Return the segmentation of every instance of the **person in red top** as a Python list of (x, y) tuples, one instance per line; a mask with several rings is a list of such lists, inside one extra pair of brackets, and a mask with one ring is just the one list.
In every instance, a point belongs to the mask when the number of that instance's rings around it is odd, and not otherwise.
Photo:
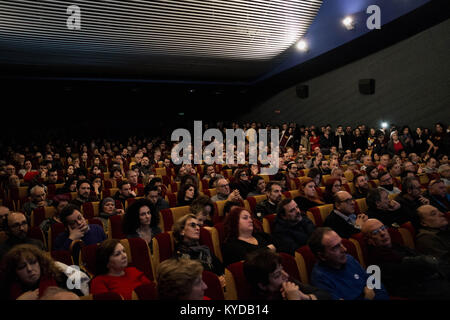
[(313, 150), (317, 147), (320, 147), (320, 142), (319, 144), (320, 139), (317, 135), (315, 130), (311, 130), (311, 137), (309, 139), (311, 147), (311, 150)]
[(127, 181), (130, 183), (131, 189), (135, 194), (136, 196), (140, 196), (139, 197), (144, 195), (144, 188), (143, 184), (138, 182), (138, 175), (135, 170), (130, 170), (128, 171), (127, 172)]
[(131, 300), (133, 290), (141, 285), (151, 283), (144, 273), (133, 267), (128, 267), (128, 258), (124, 248), (118, 239), (109, 239), (101, 243), (97, 250), (97, 259), (96, 272), (97, 276), (92, 280), (90, 294), (96, 294), (110, 292), (114, 292), (119, 294), (126, 300)]

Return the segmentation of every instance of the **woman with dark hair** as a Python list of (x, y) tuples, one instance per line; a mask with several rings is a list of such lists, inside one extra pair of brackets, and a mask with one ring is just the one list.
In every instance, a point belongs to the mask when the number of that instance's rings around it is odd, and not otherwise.
[(303, 179), (301, 186), (299, 190), (301, 195), (295, 198), (294, 199), (301, 211), (305, 212), (311, 208), (325, 204), (325, 203), (319, 196), (316, 189), (316, 185), (313, 179), (308, 177)]
[(235, 180), (233, 184), (232, 182), (232, 190), (237, 189), (238, 189), (240, 194), (243, 199), (245, 199), (251, 191), (251, 185), (249, 180), (249, 176), (246, 169), (240, 168), (241, 169), (237, 169), (234, 173), (234, 178)]
[(153, 206), (151, 201), (146, 199), (138, 199), (129, 206), (126, 210), (123, 220), (123, 233), (129, 238), (141, 238), (145, 240), (149, 244), (155, 235), (161, 232), (161, 230), (158, 225), (159, 221), (159, 216)]
[(207, 226), (212, 227), (214, 224), (215, 209), (213, 201), (208, 196), (204, 195), (194, 200), (190, 208), (191, 212), (196, 216), (201, 226)]
[(342, 183), (340, 178), (331, 178), (327, 180), (325, 190), (324, 198), (324, 202), (328, 204), (334, 204), (334, 195), (338, 192), (342, 190)]
[(375, 166), (367, 166), (366, 171), (365, 170), (368, 180), (377, 180), (378, 178), (379, 172), (377, 167)]
[(274, 175), (273, 180), (273, 181), (277, 181), (280, 185), (282, 189), (282, 193), (283, 192), (290, 190), (290, 185), (289, 187), (287, 183), (287, 179), (286, 177), (282, 172), (278, 172), (278, 173)]
[(96, 262), (96, 276), (91, 283), (91, 293), (96, 294), (110, 292), (114, 292), (119, 294), (126, 300), (131, 300), (132, 296), (132, 291), (138, 286), (151, 283), (144, 273), (133, 267), (128, 267), (128, 258), (125, 249), (118, 239), (110, 239), (102, 242), (97, 249)]
[(409, 126), (403, 126), (400, 133), (399, 138), (405, 148), (405, 150), (407, 154), (413, 151), (414, 145), (414, 141), (411, 134), (411, 130), (410, 130)]
[[(14, 247), (3, 257), (0, 283), (0, 296), (1, 300), (37, 300), (44, 294), (46, 289), (54, 286), (66, 288), (67, 277), (51, 257), (34, 245), (22, 244)], [(78, 295), (82, 295), (81, 291), (73, 290)]]
[(188, 214), (177, 220), (172, 227), (175, 244), (175, 257), (192, 259), (201, 262), (205, 270), (215, 273), (224, 285), (225, 282), (224, 273), (225, 272), (223, 264), (220, 261), (211, 251), (208, 246), (199, 244), (200, 236), (200, 225), (196, 216), (192, 214)]
[(310, 145), (310, 150), (313, 151), (316, 147), (320, 147), (320, 142), (319, 144), (320, 139), (318, 135), (317, 137), (316, 130), (311, 130), (311, 135), (309, 139)]
[(314, 167), (310, 169), (309, 170), (307, 176), (308, 177), (314, 180), (316, 187), (320, 187), (322, 182), (322, 174), (319, 168), (315, 167)]
[(247, 254), (259, 248), (268, 248), (274, 251), (277, 250), (270, 235), (265, 233), (254, 227), (254, 221), (251, 214), (244, 207), (237, 207), (232, 209), (225, 219), (224, 224), (224, 230), (225, 238), (222, 252), (225, 266), (245, 259)]
[(352, 150), (353, 152), (358, 149), (365, 150), (366, 150), (367, 146), (367, 139), (362, 135), (360, 130), (359, 128), (355, 128), (353, 137), (352, 138)]
[(191, 205), (194, 200), (198, 197), (198, 188), (193, 184), (188, 183), (181, 185), (177, 195), (177, 206), (187, 206)]
[(78, 191), (77, 190), (77, 188), (76, 188), (78, 180), (75, 176), (72, 176), (68, 178), (64, 184), (63, 187), (57, 189), (55, 193), (58, 194), (65, 194)]
[(423, 132), (422, 128), (421, 127), (417, 127), (415, 132), (413, 134), (414, 152), (418, 154), (420, 157), (425, 152), (426, 152), (429, 146), (429, 136)]
[(188, 174), (181, 178), (180, 187), (186, 184), (192, 184), (196, 186), (198, 190), (199, 185), (199, 182), (196, 176)]
[(252, 191), (247, 195), (249, 196), (265, 195), (265, 190), (266, 184), (264, 178), (260, 176), (257, 175), (252, 177), (250, 185), (251, 185), (251, 189)]

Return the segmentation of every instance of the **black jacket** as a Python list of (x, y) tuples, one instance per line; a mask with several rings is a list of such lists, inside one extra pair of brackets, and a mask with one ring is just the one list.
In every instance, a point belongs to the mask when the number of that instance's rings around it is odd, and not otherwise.
[(302, 220), (295, 224), (293, 224), (289, 221), (276, 217), (271, 234), (273, 238), (277, 245), (277, 251), (285, 252), (289, 254), (294, 255), (296, 249), (306, 244), (315, 227), (312, 221), (304, 214), (302, 214)]
[(355, 228), (355, 227), (350, 224), (341, 217), (335, 213), (334, 209), (326, 219), (325, 218), (324, 225), (325, 227), (329, 227), (335, 231), (340, 237), (348, 239), (352, 235), (360, 232), (360, 229)]

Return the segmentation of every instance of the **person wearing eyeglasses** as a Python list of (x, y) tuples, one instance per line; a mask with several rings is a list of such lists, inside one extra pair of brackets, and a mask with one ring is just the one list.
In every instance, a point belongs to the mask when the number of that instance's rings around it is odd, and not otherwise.
[(24, 244), (28, 244), (33, 245), (42, 250), (46, 250), (43, 244), (40, 240), (29, 238), (28, 235), (29, 227), (27, 219), (25, 215), (21, 212), (12, 212), (7, 215), (6, 232), (8, 239), (3, 242), (0, 246), (0, 261), (5, 254), (16, 245)]
[(334, 196), (334, 209), (327, 217), (324, 222), (324, 227), (329, 227), (335, 231), (340, 237), (345, 238), (350, 238), (354, 233), (359, 233), (364, 223), (368, 218), (366, 214), (362, 213), (357, 215), (355, 213), (354, 200), (351, 194), (345, 191), (338, 191)]
[(373, 265), (377, 265), (381, 271), (381, 282), (385, 285), (387, 290), (391, 296), (403, 297), (411, 299), (450, 299), (450, 284), (446, 279), (445, 274), (448, 273), (440, 260), (433, 256), (429, 255), (423, 255), (412, 249), (392, 242), (388, 229), (382, 222), (376, 219), (368, 219), (363, 226), (362, 230), (365, 239), (368, 245), (368, 255), (369, 259), (368, 264)]
[(200, 261), (205, 270), (215, 273), (219, 278), (223, 286), (225, 286), (225, 279), (224, 275), (225, 271), (224, 267), (220, 260), (213, 254), (208, 246), (200, 244), (200, 229), (201, 227), (198, 220), (194, 214), (187, 214), (176, 221), (172, 227), (174, 240), (175, 240), (175, 252), (174, 256), (180, 258), (186, 258)]
[(232, 189), (237, 189), (242, 198), (245, 199), (252, 190), (251, 189), (251, 184), (249, 178), (249, 174), (248, 174), (246, 169), (237, 169), (235, 173), (234, 174), (235, 181), (232, 185)]

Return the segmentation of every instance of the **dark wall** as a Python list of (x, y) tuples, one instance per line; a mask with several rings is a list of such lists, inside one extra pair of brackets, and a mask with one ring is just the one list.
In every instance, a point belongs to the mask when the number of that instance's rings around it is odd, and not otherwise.
[[(450, 47), (449, 35), (450, 31), (450, 19), (443, 22), (414, 36), (376, 53), (362, 59), (303, 83), (309, 85), (309, 98), (301, 99), (297, 97), (295, 87), (291, 87), (279, 93), (242, 116), (240, 120), (247, 120), (276, 122), (295, 121), (300, 124), (310, 124), (323, 125), (330, 123), (334, 126), (340, 123), (354, 125), (361, 123), (378, 127), (381, 121), (400, 125), (407, 124), (414, 126), (430, 126), (438, 121), (450, 122), (450, 61), (449, 57)], [(376, 81), (376, 90), (374, 95), (361, 95), (358, 89), (358, 80), (373, 77)], [(279, 114), (274, 110), (280, 110)]]

